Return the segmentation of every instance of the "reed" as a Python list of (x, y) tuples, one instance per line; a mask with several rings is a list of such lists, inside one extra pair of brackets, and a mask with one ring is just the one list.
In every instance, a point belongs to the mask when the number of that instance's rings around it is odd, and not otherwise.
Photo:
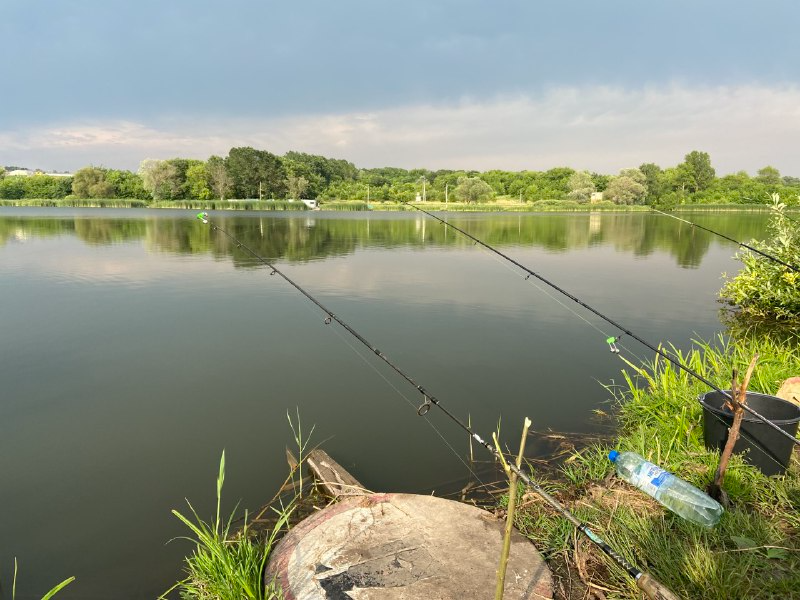
[(144, 200), (134, 199), (94, 199), (72, 198), (66, 198), (62, 199), (31, 199), (9, 200), (0, 200), (0, 206), (20, 206), (43, 207), (66, 207), (89, 208), (143, 208), (148, 206), (148, 202)]
[(279, 211), (305, 211), (310, 209), (302, 202), (292, 202), (284, 200), (205, 200), (186, 199), (188, 200), (167, 200), (151, 202), (148, 206), (152, 208), (164, 208), (202, 210)]
[(373, 206), (365, 202), (359, 201), (326, 201), (320, 204), (320, 209), (328, 211), (336, 211), (351, 212), (355, 211), (359, 212), (372, 210)]

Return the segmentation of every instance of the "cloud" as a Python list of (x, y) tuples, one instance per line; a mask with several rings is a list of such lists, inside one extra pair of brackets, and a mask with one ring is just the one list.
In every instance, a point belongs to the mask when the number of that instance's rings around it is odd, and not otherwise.
[(800, 86), (723, 86), (702, 88), (673, 85), (634, 89), (600, 86), (558, 87), (537, 95), (499, 96), (487, 102), (464, 98), (455, 103), (403, 105), (361, 112), (302, 115), (282, 118), (174, 117), (148, 123), (127, 121), (67, 123), (33, 130), (0, 132), (0, 163), (57, 169), (75, 169), (87, 164), (134, 169), (143, 158), (190, 157), (204, 159), (213, 154), (225, 155), (233, 146), (252, 146), (280, 154), (294, 150), (350, 160), (360, 167), (389, 166), (464, 169), (544, 170), (558, 165), (609, 173), (647, 161), (667, 166), (679, 163), (687, 152), (697, 149), (709, 152), (719, 173), (757, 169), (770, 163), (786, 174), (800, 175), (800, 155), (794, 147), (800, 136)]

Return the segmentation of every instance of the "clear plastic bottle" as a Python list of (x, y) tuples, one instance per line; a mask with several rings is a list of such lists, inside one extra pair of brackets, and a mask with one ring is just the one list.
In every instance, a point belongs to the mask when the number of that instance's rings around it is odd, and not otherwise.
[(720, 519), (723, 509), (721, 505), (702, 491), (654, 464), (647, 461), (641, 456), (632, 452), (619, 452), (613, 449), (607, 457), (615, 464), (617, 473), (621, 478), (653, 497), (663, 505), (680, 516), (695, 523), (712, 528)]

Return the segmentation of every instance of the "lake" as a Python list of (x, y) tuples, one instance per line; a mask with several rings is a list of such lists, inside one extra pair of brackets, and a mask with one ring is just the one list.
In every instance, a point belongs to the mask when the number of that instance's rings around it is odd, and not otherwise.
[[(419, 418), (420, 395), (336, 324), (325, 325), (323, 312), (230, 239), (194, 219), (194, 211), (0, 208), (0, 370), (2, 386), (0, 413), (0, 582), (8, 599), (15, 555), (19, 562), (17, 599), (40, 598), (48, 588), (72, 574), (78, 578), (58, 598), (154, 598), (181, 577), (182, 557), (193, 548), (187, 540), (168, 541), (188, 533), (170, 511), (186, 509), (187, 497), (204, 518), (213, 516), (218, 458), (226, 450), (225, 511), (237, 505), (254, 509), (270, 499), (286, 475), (285, 447), (295, 444), (286, 416), (299, 412), (303, 428), (369, 488), (381, 491), (432, 491), (467, 479), (468, 439), (436, 409)], [(500, 422), (502, 438), (514, 447), (525, 415), (533, 419), (534, 429), (585, 433), (599, 430), (593, 410), (607, 410), (610, 393), (602, 386), (621, 381), (622, 360), (609, 351), (605, 338), (620, 331), (457, 233), (420, 213), (211, 213), (212, 220), (276, 266), (346, 322), (486, 439)], [(711, 339), (721, 331), (716, 300), (722, 273), (737, 271), (736, 244), (657, 214), (439, 214), (545, 277), (650, 342), (689, 348), (692, 339)], [(681, 216), (744, 242), (765, 236), (768, 215), (747, 213), (685, 214)], [(620, 356), (636, 361), (653, 353), (624, 336)]]

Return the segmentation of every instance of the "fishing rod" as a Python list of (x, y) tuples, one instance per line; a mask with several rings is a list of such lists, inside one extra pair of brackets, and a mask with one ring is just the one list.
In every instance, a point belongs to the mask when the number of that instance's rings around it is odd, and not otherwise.
[[(724, 396), (732, 406), (743, 409), (797, 445), (800, 445), (800, 440), (787, 432), (770, 420), (746, 404), (738, 402), (731, 394), (723, 390), (691, 368), (684, 365), (669, 354), (640, 337), (627, 328), (592, 307), (569, 292), (497, 249), (462, 229), (448, 222), (434, 214), (422, 208), (407, 202), (400, 202), (431, 217), (442, 224), (455, 230), (479, 245), (514, 265), (528, 274), (525, 278), (527, 280), (532, 276), (549, 286), (589, 311), (664, 358), (681, 370), (703, 383)], [(612, 351), (617, 352), (615, 344), (623, 336), (619, 335), (606, 340)]]
[(800, 273), (800, 267), (784, 261), (745, 243), (736, 240), (724, 234), (690, 221), (683, 219), (672, 214), (666, 213), (653, 207), (650, 207), (652, 211), (672, 218), (694, 227), (698, 228), (723, 238), (760, 255), (766, 258), (784, 266), (793, 271)]
[[(499, 450), (484, 440), (467, 425), (441, 404), (437, 398), (393, 362), (386, 355), (316, 298), (265, 258), (261, 256), (226, 230), (212, 222), (206, 212), (200, 212), (196, 217), (205, 224), (209, 224), (212, 230), (220, 232), (254, 258), (270, 269), (270, 275), (278, 275), (316, 306), (326, 315), (324, 322), (327, 326), (335, 322), (379, 358), (401, 377), (415, 388), (422, 396), (423, 402), (416, 411), (419, 416), (425, 416), (433, 405), (439, 409), (479, 444), (489, 451), (495, 458), (504, 462)], [(637, 586), (652, 600), (679, 600), (677, 596), (647, 572), (641, 571), (629, 562), (602, 538), (591, 530), (587, 524), (581, 521), (559, 502), (549, 494), (511, 460), (508, 465), (511, 470), (536, 493), (630, 575), (635, 581)]]

